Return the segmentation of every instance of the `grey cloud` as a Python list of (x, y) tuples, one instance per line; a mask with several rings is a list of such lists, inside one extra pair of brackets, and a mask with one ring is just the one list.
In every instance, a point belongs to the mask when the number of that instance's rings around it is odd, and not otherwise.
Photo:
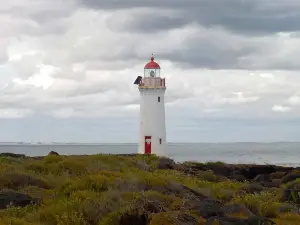
[(261, 52), (263, 48), (259, 43), (253, 43), (244, 39), (240, 39), (233, 36), (232, 37), (220, 32), (219, 34), (208, 34), (204, 37), (195, 36), (191, 36), (186, 39), (182, 41), (182, 49), (175, 49), (169, 52), (163, 52), (159, 55), (164, 58), (172, 61), (178, 63), (181, 67), (188, 68), (192, 67), (195, 68), (222, 69), (245, 69), (249, 68), (251, 64), (242, 63), (240, 59), (248, 56), (255, 55)]
[[(280, 5), (279, 1), (263, 2), (256, 0), (250, 2), (233, 0), (226, 1), (208, 0), (165, 1), (146, 1), (142, 0), (136, 1), (130, 0), (108, 2), (86, 0), (80, 3), (103, 9), (127, 9), (128, 16), (126, 19), (126, 10), (122, 17), (118, 18), (118, 13), (114, 14), (105, 22), (118, 36), (120, 31), (130, 31), (152, 33), (180, 27), (195, 21), (208, 27), (219, 24), (230, 29), (241, 29), (258, 32), (268, 32), (278, 27), (279, 22), (298, 15), (291, 6), (297, 9), (297, 4), (292, 1), (286, 1)], [(169, 60), (184, 68), (192, 67), (197, 68), (224, 69), (299, 69), (299, 65), (293, 57), (271, 58), (276, 52), (276, 47), (284, 47), (282, 43), (264, 39), (258, 40), (252, 37), (233, 35), (224, 30), (213, 33), (217, 30), (222, 30), (217, 28), (213, 30), (207, 29), (201, 30), (202, 34), (192, 34), (186, 39), (172, 48), (150, 49), (158, 53), (161, 60)], [(68, 23), (63, 19), (51, 19), (51, 15), (58, 18), (64, 18), (61, 9), (45, 9), (39, 12), (31, 11), (31, 15), (37, 20), (42, 19), (38, 27), (28, 22), (22, 22), (26, 25), (21, 32), (30, 35), (43, 35), (43, 41), (47, 54), (43, 58), (44, 62), (60, 67), (64, 64), (81, 63), (85, 64), (87, 70), (95, 70), (99, 69), (114, 70), (123, 68), (146, 59), (141, 57), (141, 49), (145, 50), (147, 46), (143, 43), (138, 41), (136, 34), (132, 33), (132, 38), (114, 38), (108, 49), (101, 39), (101, 35), (93, 36), (82, 44), (75, 47), (78, 37), (67, 36), (61, 39), (48, 37), (47, 34), (64, 34), (68, 29)], [(137, 7), (150, 7), (148, 9), (133, 10)], [(66, 11), (66, 15), (71, 15), (72, 7)], [(253, 26), (266, 26), (257, 29)], [(45, 20), (43, 17), (41, 12), (45, 12)], [(265, 23), (261, 18), (270, 21)], [(148, 37), (142, 36), (146, 42)], [(81, 76), (79, 73), (73, 77)], [(68, 49), (62, 52), (61, 49)]]
[(101, 110), (105, 112), (106, 108), (118, 106), (118, 107), (133, 104), (137, 104), (139, 101), (139, 96), (137, 92), (135, 96), (122, 84), (117, 84), (112, 87), (113, 85), (106, 82), (98, 82), (94, 83), (86, 82), (77, 82), (78, 85), (73, 85), (64, 89), (64, 87), (60, 90), (53, 90), (51, 87), (45, 91), (38, 88), (35, 88), (30, 85), (18, 85), (16, 84), (8, 86), (0, 91), (0, 108), (4, 109), (11, 108), (25, 109), (29, 108), (41, 113), (46, 113), (52, 110), (58, 110), (66, 108), (69, 108), (79, 113), (90, 112)]
[(46, 23), (50, 21), (58, 20), (66, 18), (72, 15), (73, 11), (74, 10), (70, 10), (70, 8), (66, 7), (58, 9), (53, 10), (45, 8), (45, 9), (40, 10), (36, 11), (31, 9), (30, 10), (26, 10), (22, 7), (15, 7), (8, 10), (0, 10), (1, 15), (8, 15), (11, 17), (15, 19), (30, 19), (40, 24)]
[(131, 23), (131, 28), (135, 30), (143, 30), (146, 32), (151, 32), (149, 33), (155, 32), (160, 30), (164, 30), (172, 28), (178, 28), (184, 26), (188, 21), (183, 18), (173, 18), (166, 16), (158, 16), (152, 15), (151, 14), (140, 18), (144, 18), (140, 21), (135, 19), (133, 23)]
[(39, 56), (41, 57), (42, 56), (38, 54), (36, 55), (27, 55), (23, 56), (20, 60), (10, 62), (9, 65), (11, 65), (17, 77), (26, 78), (27, 78), (33, 75), (39, 71), (39, 68), (36, 66), (41, 63)]
[(77, 4), (72, 0), (56, 0), (54, 5), (51, 1), (45, 0), (34, 1), (28, 0), (14, 0), (9, 2), (5, 2), (1, 5), (0, 10), (1, 15), (7, 15), (14, 19), (27, 19), (29, 18), (36, 22), (40, 24), (51, 21), (58, 20), (71, 16), (73, 12), (77, 9)]
[[(113, 46), (109, 46), (104, 52), (103, 45), (96, 36), (95, 38), (91, 40), (85, 45), (70, 49), (69, 57), (72, 63), (87, 63), (91, 67), (95, 67), (96, 65), (94, 62), (98, 60), (98, 68), (102, 67), (101, 62), (104, 66), (106, 63), (109, 68), (109, 63), (111, 63), (117, 67), (119, 63), (123, 64), (119, 60), (123, 61), (123, 63), (137, 58), (137, 53), (134, 51), (136, 47), (136, 43), (130, 42), (126, 42), (126, 44), (122, 43), (118, 43)], [(100, 50), (94, 50), (98, 48)]]
[[(248, 61), (244, 63), (239, 59), (249, 56), (261, 53), (266, 47), (266, 45), (262, 46), (266, 42), (262, 41), (253, 43), (245, 39), (229, 35), (224, 32), (213, 32), (207, 33), (207, 31), (203, 29), (203, 33), (192, 34), (181, 42), (172, 48), (159, 48), (155, 51), (159, 56), (159, 60), (169, 60), (180, 65), (182, 67), (222, 69), (229, 68), (246, 69), (251, 66)], [(118, 43), (111, 47), (110, 50), (104, 51), (102, 43), (96, 38), (87, 42), (87, 44), (71, 49), (69, 56), (70, 62), (75, 63), (84, 63), (87, 70), (104, 69), (113, 69), (113, 70), (125, 68), (138, 62), (146, 61), (145, 56), (141, 57), (140, 49), (145, 50), (143, 42), (138, 42), (126, 40), (126, 45)], [(102, 49), (102, 51), (95, 51), (95, 49)], [(153, 39), (151, 42), (160, 41)], [(169, 43), (173, 43), (171, 39)]]
[(33, 105), (35, 105), (34, 103), (36, 102), (34, 98), (24, 95), (12, 95), (14, 96), (8, 95), (1, 95), (0, 100), (0, 105), (1, 109), (14, 108), (24, 109), (29, 108)]
[(86, 97), (97, 94), (101, 93), (102, 94), (107, 94), (111, 89), (112, 88), (102, 83), (97, 84), (99, 85), (94, 84), (90, 85), (92, 84), (80, 85), (74, 86), (70, 89), (65, 89), (58, 91), (56, 91), (56, 94), (67, 98), (70, 97), (75, 98), (81, 96), (86, 96)]
[[(71, 67), (63, 66), (65, 67), (60, 67), (60, 69), (59, 70), (54, 72), (51, 76), (54, 78), (64, 79), (74, 81), (83, 81), (87, 78), (86, 77), (85, 71), (73, 71)], [(50, 63), (45, 60), (47, 63), (56, 65), (56, 63), (54, 63), (50, 62)]]
[(108, 59), (96, 61), (94, 60), (89, 61), (84, 63), (87, 70), (110, 70), (112, 71), (121, 70), (128, 67), (128, 65), (135, 65), (141, 61), (142, 60), (146, 62), (147, 58), (142, 58), (138, 56), (132, 52), (128, 52), (129, 54), (132, 53), (132, 54), (129, 58), (128, 56), (127, 58), (128, 54), (123, 54), (117, 55), (115, 60), (108, 60)]
[(38, 36), (57, 35), (62, 35), (66, 33), (68, 29), (68, 25), (66, 24), (64, 20), (57, 20), (53, 21), (48, 21), (38, 25), (29, 24), (28, 22), (27, 26), (22, 29), (20, 35)]
[(5, 39), (1, 39), (1, 36), (0, 38), (0, 65), (3, 64), (8, 61), (8, 57), (7, 50), (8, 41)]
[(107, 19), (107, 24), (110, 29), (114, 31), (128, 31), (128, 30), (136, 32), (141, 32), (150, 33), (167, 30), (175, 28), (179, 28), (191, 22), (183, 16), (160, 15), (154, 12), (148, 12), (146, 13), (137, 13), (132, 15), (128, 15), (128, 17), (124, 20), (121, 18), (116, 18), (114, 15)]
[[(231, 69), (254, 70), (300, 70), (300, 64), (293, 58), (276, 58), (278, 59), (267, 58), (271, 55), (277, 53), (270, 51), (266, 51), (259, 55), (263, 47), (256, 46), (252, 49), (245, 46), (241, 49), (237, 50), (233, 49), (221, 49), (213, 45), (213, 42), (209, 43), (209, 41), (207, 42), (191, 45), (188, 49), (180, 50), (175, 50), (171, 52), (160, 53), (160, 56), (163, 58), (171, 61), (183, 68), (203, 68), (216, 70), (223, 69)], [(295, 56), (297, 55), (295, 52)]]
[(2, 27), (0, 31), (0, 36), (4, 36), (6, 37), (11, 36), (19, 38), (25, 35), (34, 36), (44, 36), (50, 34), (61, 34), (65, 33), (68, 27), (67, 26), (65, 19), (69, 18), (72, 14), (77, 8), (73, 0), (56, 0), (54, 4), (47, 0), (41, 0), (37, 1), (25, 0), (19, 1), (13, 0), (15, 1), (7, 2), (3, 3), (0, 8), (1, 20), (6, 25)]
[(1, 53), (1, 48), (0, 50), (0, 65), (6, 63), (8, 61), (8, 57), (6, 53)]
[[(185, 25), (189, 26), (193, 23), (201, 24), (200, 28), (211, 28), (217, 26), (213, 29), (203, 29), (197, 34), (192, 34), (180, 43), (176, 43), (173, 48), (164, 48), (154, 49), (161, 60), (169, 60), (184, 68), (233, 69), (246, 69), (253, 70), (264, 69), (295, 70), (300, 68), (300, 64), (295, 60), (297, 53), (296, 47), (280, 54), (281, 49), (287, 48), (283, 41), (276, 40), (274, 32), (295, 31), (300, 30), (300, 3), (296, 1), (263, 1), (255, 0), (251, 1), (233, 0), (224, 1), (218, 0), (194, 0), (178, 1), (172, 0), (160, 1), (156, 0), (150, 1), (138, 0), (116, 1), (110, 2), (87, 0), (81, 3), (87, 7), (111, 10), (121, 9), (119, 14), (113, 14), (107, 21), (108, 27), (115, 32), (129, 31), (146, 35), (175, 28), (181, 28)], [(117, 46), (112, 47), (120, 51), (110, 51), (104, 57), (98, 51), (97, 55), (83, 54), (78, 55), (79, 51), (72, 54), (78, 62), (84, 58), (88, 60), (94, 58), (110, 61), (128, 61), (128, 59), (140, 59), (137, 53), (141, 49), (146, 49), (142, 45), (133, 41), (133, 44), (129, 44), (122, 49)], [(103, 67), (111, 68), (109, 63), (104, 63)], [(170, 36), (170, 44), (173, 41)], [(140, 11), (136, 9), (140, 6)]]
[[(172, 9), (180, 13), (181, 11), (182, 20), (178, 19), (178, 25), (195, 21), (207, 27), (218, 26), (223, 26), (228, 29), (241, 33), (264, 34), (269, 33), (299, 31), (300, 29), (300, 25), (298, 21), (300, 21), (300, 2), (293, 0), (278, 1), (265, 0), (267, 1), (255, 0), (250, 1), (242, 0), (229, 0), (225, 1), (221, 0), (187, 0), (183, 1), (177, 0), (165, 0), (167, 1), (154, 0), (150, 1), (146, 0), (122, 0), (116, 1), (80, 0), (81, 4), (93, 8), (106, 9), (110, 10), (135, 8), (140, 7), (148, 7), (150, 11), (154, 11), (157, 9)], [(164, 27), (174, 28), (174, 24), (167, 20), (162, 20), (158, 17), (154, 16), (150, 18), (141, 17), (127, 26), (137, 28), (144, 32), (151, 28), (143, 25), (144, 24), (153, 25), (152, 30), (156, 26), (161, 28)]]
[(2, 21), (7, 25), (5, 27), (1, 28), (0, 33), (0, 37), (9, 37), (20, 38), (24, 36), (44, 36), (53, 34), (60, 35), (64, 34), (67, 30), (68, 28), (66, 22), (63, 20), (57, 20), (45, 22), (42, 24), (38, 24), (28, 18), (14, 18), (12, 19), (9, 17)]
[[(267, 61), (267, 59), (262, 59), (262, 62), (257, 64), (255, 63), (255, 59), (252, 59), (247, 62), (248, 61), (243, 62), (244, 67), (242, 68), (246, 68), (250, 70), (262, 69), (267, 70), (294, 70), (296, 71), (300, 69), (300, 64), (293, 58), (287, 58), (283, 59), (278, 59)], [(253, 64), (254, 61), (255, 64)]]
[(60, 21), (71, 16), (75, 9), (67, 7), (68, 8), (64, 7), (63, 8), (54, 10), (47, 10), (47, 9), (43, 11), (36, 11), (29, 14), (28, 13), (28, 17), (40, 24), (42, 25), (50, 22), (57, 21), (57, 20)]

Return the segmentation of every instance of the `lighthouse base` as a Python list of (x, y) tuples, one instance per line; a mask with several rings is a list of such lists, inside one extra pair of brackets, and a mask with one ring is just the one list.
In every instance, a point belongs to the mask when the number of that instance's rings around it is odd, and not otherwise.
[[(166, 145), (165, 141), (162, 140), (162, 138), (156, 138), (152, 136), (144, 136), (142, 140), (139, 144), (138, 149), (138, 154), (143, 154), (147, 155), (154, 154), (158, 156), (167, 156), (166, 151)], [(157, 139), (158, 141), (154, 140)]]

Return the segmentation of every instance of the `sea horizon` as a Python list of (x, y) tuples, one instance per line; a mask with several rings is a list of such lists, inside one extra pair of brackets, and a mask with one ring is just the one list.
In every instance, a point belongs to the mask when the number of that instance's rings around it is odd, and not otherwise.
[[(270, 164), (288, 166), (300, 166), (300, 142), (212, 142), (190, 143), (182, 143), (168, 142), (165, 156), (173, 159), (177, 162), (190, 161), (204, 162), (213, 161), (221, 161), (226, 163), (239, 164)], [(137, 153), (138, 145), (137, 143), (95, 143), (43, 142), (38, 143), (34, 142), (0, 142), (0, 153), (8, 153), (23, 154), (30, 157), (39, 156), (45, 156), (51, 151), (55, 151), (62, 155), (82, 155), (105, 154), (133, 154)]]
[[(134, 144), (138, 144), (138, 142), (67, 142), (47, 141), (0, 141), (0, 145), (7, 144), (11, 144), (24, 145), (28, 144), (32, 145), (55, 144), (63, 144), (70, 145), (68, 144), (81, 145), (111, 145), (130, 144), (128, 145)], [(262, 143), (266, 144), (287, 143), (296, 143), (300, 144), (300, 141), (240, 141), (234, 142), (230, 141), (226, 142), (226, 141), (219, 142), (215, 141), (215, 142), (210, 141), (204, 142), (206, 141), (202, 141), (200, 142), (167, 142), (167, 144), (257, 144)]]

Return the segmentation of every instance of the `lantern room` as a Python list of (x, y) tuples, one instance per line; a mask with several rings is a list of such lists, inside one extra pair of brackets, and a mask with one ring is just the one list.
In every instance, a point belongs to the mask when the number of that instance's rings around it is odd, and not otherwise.
[(140, 76), (138, 76), (134, 82), (134, 84), (138, 85), (139, 89), (166, 89), (165, 78), (161, 78), (160, 75), (160, 69), (161, 69), (158, 63), (157, 64), (154, 60), (153, 54), (152, 53), (151, 61), (147, 63), (144, 67), (144, 77)]
[(160, 77), (160, 68), (159, 64), (154, 61), (154, 58), (152, 54), (151, 61), (146, 64), (144, 68), (144, 77)]

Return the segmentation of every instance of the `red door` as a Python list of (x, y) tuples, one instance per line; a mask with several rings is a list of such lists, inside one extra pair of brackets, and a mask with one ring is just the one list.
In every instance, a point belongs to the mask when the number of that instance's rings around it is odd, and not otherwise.
[(151, 136), (145, 136), (145, 154), (151, 154)]

